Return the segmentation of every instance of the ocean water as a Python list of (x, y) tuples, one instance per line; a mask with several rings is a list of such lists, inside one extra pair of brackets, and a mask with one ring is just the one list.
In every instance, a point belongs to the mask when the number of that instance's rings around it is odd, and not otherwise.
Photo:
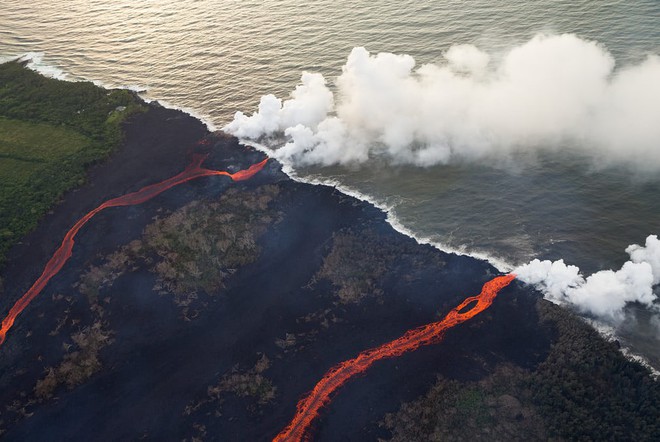
[[(338, 76), (352, 47), (363, 46), (373, 53), (381, 51), (412, 55), (418, 64), (440, 62), (445, 51), (454, 44), (471, 43), (495, 55), (527, 41), (537, 33), (574, 33), (583, 39), (594, 40), (606, 47), (620, 66), (641, 61), (649, 53), (660, 54), (660, 4), (657, 0), (491, 1), (308, 1), (178, 1), (152, 0), (141, 2), (122, 0), (52, 2), (4, 0), (0, 13), (0, 57), (13, 57), (30, 52), (35, 67), (48, 74), (74, 80), (90, 79), (107, 86), (136, 88), (144, 97), (189, 110), (217, 128), (231, 121), (234, 111), (254, 112), (261, 96), (270, 93), (285, 98), (299, 81), (302, 70), (322, 73), (329, 81)], [(532, 258), (560, 259), (579, 266), (585, 274), (602, 269), (617, 269), (629, 257), (623, 252), (628, 244), (643, 242), (647, 235), (660, 233), (660, 177), (623, 167), (595, 167), (591, 160), (572, 154), (554, 152), (538, 154), (499, 164), (455, 164), (425, 168), (393, 165), (379, 161), (357, 167), (320, 167), (297, 170), (300, 175), (337, 182), (389, 208), (398, 222), (412, 233), (452, 249), (489, 256), (503, 267), (520, 264)], [(627, 321), (613, 331), (625, 344), (660, 368), (660, 323), (645, 310), (632, 307)]]

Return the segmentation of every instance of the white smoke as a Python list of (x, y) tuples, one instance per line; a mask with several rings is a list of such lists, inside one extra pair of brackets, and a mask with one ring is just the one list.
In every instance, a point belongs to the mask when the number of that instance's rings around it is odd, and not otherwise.
[(258, 112), (249, 117), (240, 112), (235, 113), (234, 121), (227, 125), (224, 130), (240, 138), (251, 138), (255, 139), (263, 135), (282, 132), (293, 126), (300, 125), (315, 129), (319, 122), (325, 119), (334, 106), (334, 100), (332, 92), (326, 87), (326, 81), (321, 74), (303, 72), (301, 82), (291, 94), (291, 99), (284, 102), (270, 94), (262, 97), (259, 106)]
[(654, 286), (660, 283), (660, 241), (656, 235), (651, 235), (646, 238), (645, 246), (631, 245), (625, 250), (631, 257), (618, 271), (604, 270), (585, 277), (581, 275), (578, 267), (566, 264), (561, 260), (552, 262), (547, 260), (543, 261), (536, 259), (513, 270), (519, 280), (536, 286), (546, 293), (546, 298), (556, 303), (571, 305), (583, 312), (610, 322), (620, 322), (624, 317), (624, 310), (627, 304), (636, 302), (658, 311), (657, 296), (654, 292)]
[(445, 53), (443, 63), (422, 65), (416, 69), (413, 57), (388, 53), (373, 55), (363, 48), (354, 48), (335, 83), (335, 97), (320, 74), (303, 73), (301, 84), (284, 103), (271, 95), (262, 98), (258, 111), (249, 117), (239, 112), (225, 130), (239, 137), (255, 139), (284, 132), (289, 142), (274, 155), (301, 164), (341, 164), (364, 161), (371, 155), (385, 155), (395, 162), (428, 165), (445, 163), (455, 158), (473, 159), (491, 155), (511, 154), (524, 149), (555, 149), (569, 145), (587, 152), (600, 160), (621, 160), (656, 169), (660, 167), (660, 57), (651, 54), (640, 64), (616, 69), (613, 57), (598, 43), (566, 35), (538, 35), (528, 42), (509, 51), (495, 64), (488, 54), (471, 45), (455, 45)]

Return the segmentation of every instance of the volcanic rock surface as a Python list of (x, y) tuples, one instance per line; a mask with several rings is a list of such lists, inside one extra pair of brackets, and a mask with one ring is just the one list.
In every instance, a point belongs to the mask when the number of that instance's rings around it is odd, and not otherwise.
[[(333, 365), (404, 334), (408, 330), (440, 319), (465, 298), (475, 294), (498, 272), (485, 262), (439, 251), (394, 231), (380, 210), (329, 187), (297, 183), (282, 173), (274, 160), (250, 180), (239, 182), (217, 175), (183, 183), (140, 205), (110, 208), (96, 215), (79, 233), (70, 261), (18, 318), (0, 351), (0, 431), (7, 440), (269, 440), (291, 420), (297, 402)], [(425, 439), (429, 434), (462, 436), (456, 425), (464, 421), (475, 435), (514, 434), (519, 429), (533, 439), (557, 433), (543, 416), (533, 377), (547, 363), (572, 326), (582, 331), (580, 322), (565, 312), (548, 314), (549, 305), (536, 293), (516, 282), (502, 291), (490, 309), (448, 332), (443, 342), (394, 359), (381, 361), (362, 376), (351, 380), (339, 391), (313, 427), (314, 440)], [(194, 152), (208, 153), (206, 168), (236, 172), (264, 159), (263, 154), (240, 145), (235, 138), (209, 133), (200, 122), (178, 111), (151, 105), (150, 110), (127, 121), (125, 145), (109, 161), (90, 170), (88, 184), (70, 193), (10, 254), (0, 306), (6, 312), (36, 279), (68, 229), (84, 214), (106, 200), (174, 176), (185, 168)], [(595, 334), (589, 336), (620, 364), (633, 366)], [(460, 414), (438, 424), (437, 405), (443, 403)], [(406, 416), (433, 428), (407, 436)], [(649, 378), (644, 369), (635, 365), (630, 376)], [(571, 373), (570, 360), (552, 361)], [(650, 378), (645, 388), (658, 392)], [(469, 396), (458, 394), (464, 386)]]

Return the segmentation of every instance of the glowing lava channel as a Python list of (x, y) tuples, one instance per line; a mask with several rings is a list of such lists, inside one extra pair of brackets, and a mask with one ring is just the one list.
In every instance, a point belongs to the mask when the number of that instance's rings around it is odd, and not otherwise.
[(5, 342), (6, 334), (13, 325), (16, 318), (44, 288), (53, 276), (59, 272), (71, 256), (75, 237), (81, 228), (95, 215), (106, 208), (135, 205), (142, 203), (173, 187), (197, 178), (209, 176), (222, 175), (230, 177), (233, 181), (240, 181), (249, 179), (263, 168), (267, 162), (268, 158), (251, 166), (247, 169), (232, 173), (207, 169), (201, 166), (208, 155), (194, 154), (191, 164), (182, 172), (161, 182), (146, 186), (135, 192), (108, 200), (82, 217), (75, 224), (66, 234), (60, 246), (46, 265), (42, 274), (30, 288), (13, 306), (3, 321), (0, 330), (0, 345)]
[[(458, 306), (449, 312), (444, 319), (409, 331), (399, 338), (375, 348), (361, 352), (357, 357), (343, 362), (330, 369), (316, 385), (310, 393), (301, 399), (297, 405), (296, 414), (290, 424), (279, 434), (275, 437), (274, 441), (300, 441), (309, 439), (309, 429), (314, 419), (318, 417), (320, 409), (330, 402), (333, 393), (353, 377), (365, 371), (378, 360), (400, 356), (404, 353), (415, 350), (422, 346), (437, 343), (443, 339), (445, 331), (472, 318), (489, 307), (501, 289), (509, 285), (516, 275), (509, 274), (504, 276), (499, 276), (485, 283), (480, 294), (466, 299)], [(476, 303), (470, 309), (462, 311), (472, 303)]]

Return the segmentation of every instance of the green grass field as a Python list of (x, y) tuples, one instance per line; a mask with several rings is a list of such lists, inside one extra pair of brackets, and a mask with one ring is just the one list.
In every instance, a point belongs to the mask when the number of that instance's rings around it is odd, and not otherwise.
[(55, 164), (70, 155), (74, 155), (90, 144), (90, 139), (70, 129), (39, 123), (35, 123), (8, 119), (0, 117), (0, 187), (3, 191), (12, 188), (23, 186), (34, 178), (35, 174), (47, 168), (48, 164)]
[(136, 112), (145, 111), (146, 107), (131, 92), (124, 90), (106, 90), (88, 82), (66, 82), (47, 78), (27, 69), (16, 61), (0, 65), (0, 267), (4, 261), (7, 250), (38, 223), (39, 219), (57, 202), (64, 192), (84, 183), (86, 167), (105, 158), (118, 146), (122, 139), (121, 124), (126, 117)]

